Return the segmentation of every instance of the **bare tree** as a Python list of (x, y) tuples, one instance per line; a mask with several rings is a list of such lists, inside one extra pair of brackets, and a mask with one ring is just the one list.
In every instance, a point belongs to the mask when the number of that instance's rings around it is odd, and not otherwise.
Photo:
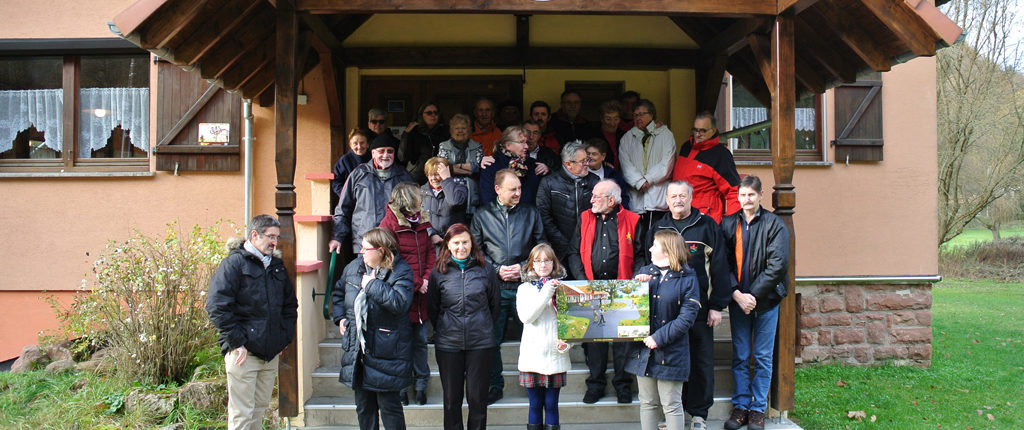
[(1010, 191), (986, 207), (976, 218), (981, 224), (991, 232), (993, 236), (993, 240), (1001, 240), (1000, 229), (1004, 223), (1019, 219), (1024, 212), (1024, 201), (1021, 200), (1021, 192), (1024, 187), (1018, 185), (1011, 187)]
[(1018, 174), (1024, 165), (1024, 101), (1020, 77), (1021, 55), (1018, 42), (1013, 40), (1014, 26), (1021, 25), (1015, 12), (1018, 0), (953, 0), (945, 6), (945, 13), (965, 29), (965, 39), (953, 46), (938, 52), (937, 88), (938, 96), (939, 202), (939, 239), (942, 244), (960, 233), (965, 226), (995, 201), (1020, 184)]

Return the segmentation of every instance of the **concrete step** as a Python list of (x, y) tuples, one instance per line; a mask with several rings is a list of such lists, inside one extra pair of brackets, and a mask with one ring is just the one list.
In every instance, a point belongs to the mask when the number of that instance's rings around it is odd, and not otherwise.
[[(617, 430), (638, 429), (640, 424), (637, 420), (630, 422), (612, 422), (581, 424), (560, 424), (561, 430)], [(778, 420), (766, 420), (766, 429), (775, 430), (800, 430), (800, 427), (788, 419), (780, 419)], [(358, 426), (328, 426), (308, 426), (303, 428), (311, 430), (359, 430)], [(488, 425), (488, 430), (522, 430), (525, 424), (516, 424), (514, 425)], [(709, 430), (720, 430), (724, 429), (724, 420), (713, 420), (706, 423)], [(443, 430), (443, 427), (437, 426), (408, 426), (408, 430)], [(689, 416), (686, 423), (689, 424)]]
[[(313, 393), (318, 396), (343, 397), (349, 397), (353, 395), (351, 389), (338, 381), (339, 366), (325, 366), (316, 369), (312, 374), (313, 386)], [(572, 367), (567, 373), (567, 385), (560, 390), (561, 399), (580, 401), (586, 391), (585, 379), (589, 376), (589, 372), (585, 365), (575, 362)], [(506, 397), (526, 397), (526, 390), (518, 382), (519, 372), (514, 365), (506, 365), (502, 373), (505, 384), (504, 393)], [(733, 387), (732, 377), (728, 366), (715, 366), (715, 388), (714, 395), (724, 397), (731, 396)], [(436, 370), (432, 370), (427, 389), (428, 402), (441, 402), (442, 396), (442, 390), (439, 374)], [(608, 398), (613, 398), (615, 393), (611, 381), (613, 374), (613, 370), (609, 369), (606, 374), (608, 383), (605, 392)], [(630, 375), (633, 380), (632, 387), (633, 393), (637, 392), (635, 377)], [(410, 389), (410, 396), (414, 393)]]
[[(341, 338), (328, 338), (319, 343), (320, 364), (324, 366), (340, 364), (341, 354)], [(720, 365), (729, 365), (731, 361), (732, 347), (731, 339), (727, 337), (716, 337), (714, 348), (715, 364)], [(510, 341), (501, 344), (502, 363), (507, 364), (517, 364), (519, 355), (519, 341)], [(569, 353), (571, 362), (582, 363), (586, 362), (584, 351), (580, 344), (574, 344)], [(428, 344), (428, 365), (436, 371), (436, 362), (434, 344)], [(611, 355), (611, 347), (608, 351)]]
[[(570, 399), (561, 399), (559, 403), (559, 413), (560, 421), (567, 424), (590, 424), (629, 423), (624, 427), (616, 427), (616, 430), (638, 428), (639, 406), (636, 400), (629, 404), (619, 404), (612, 398), (607, 397), (594, 404), (585, 404), (578, 400)], [(348, 426), (357, 421), (353, 397), (312, 397), (305, 405), (305, 426)], [(527, 419), (529, 404), (525, 397), (507, 397), (488, 407), (488, 427), (505, 425), (523, 427)], [(416, 405), (404, 406), (405, 422), (412, 423), (441, 423), (443, 419), (442, 404), (428, 404), (422, 406)], [(727, 419), (732, 407), (728, 397), (716, 397), (714, 405), (709, 412), (709, 419), (720, 421)], [(463, 404), (464, 419), (468, 412), (467, 405)], [(797, 427), (773, 427), (777, 428), (799, 428)], [(587, 430), (596, 428), (587, 425)]]

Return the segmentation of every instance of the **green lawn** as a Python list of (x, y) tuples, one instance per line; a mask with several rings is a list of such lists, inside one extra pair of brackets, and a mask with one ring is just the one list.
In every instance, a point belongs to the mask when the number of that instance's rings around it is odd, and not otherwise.
[[(955, 237), (941, 246), (944, 248), (966, 246), (976, 242), (987, 242), (992, 240), (992, 234), (990, 230), (983, 229), (966, 229), (960, 234)], [(1005, 227), (1000, 229), (1000, 235), (1004, 238), (1012, 236), (1024, 236), (1024, 226), (1017, 225), (1015, 226)]]
[[(1009, 429), (1024, 428), (1024, 309), (1024, 284), (1002, 283), (983, 281), (948, 280), (936, 285), (933, 291), (933, 352), (931, 368), (882, 366), (865, 368), (834, 365), (799, 368), (796, 375), (796, 408), (790, 416), (806, 429), (914, 429), (937, 428), (978, 429), (982, 428)], [(850, 411), (863, 411), (866, 419), (858, 421), (847, 416)]]

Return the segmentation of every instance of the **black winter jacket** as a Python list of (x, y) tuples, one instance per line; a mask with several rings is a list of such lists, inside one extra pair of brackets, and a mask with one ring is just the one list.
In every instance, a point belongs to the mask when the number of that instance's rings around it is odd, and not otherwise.
[(434, 341), (437, 350), (452, 352), (490, 348), (495, 346), (493, 325), (499, 314), (501, 295), (501, 283), (492, 265), (481, 266), (476, 260), (471, 258), (465, 270), (461, 270), (454, 262), (449, 261), (446, 273), (441, 273), (436, 269), (431, 272), (427, 295), (427, 312), (435, 332)]
[(390, 169), (384, 179), (379, 176), (371, 161), (358, 166), (350, 174), (346, 182), (334, 212), (332, 238), (344, 244), (346, 238), (350, 238), (353, 252), (358, 253), (361, 246), (362, 236), (371, 229), (378, 226), (385, 214), (385, 209), (395, 186), (403, 182), (413, 182), (411, 175), (401, 166), (396, 163)]
[(411, 268), (400, 256), (396, 256), (391, 270), (383, 269), (378, 271), (375, 279), (369, 282), (366, 288), (367, 317), (364, 329), (365, 353), (361, 352), (356, 333), (357, 327), (354, 310), (355, 300), (361, 289), (362, 276), (367, 272), (361, 255), (346, 266), (342, 276), (335, 284), (332, 295), (333, 320), (336, 325), (345, 318), (346, 330), (342, 343), (342, 354), (339, 381), (348, 386), (376, 392), (394, 392), (410, 385), (412, 381), (412, 329), (408, 314), (413, 296), (413, 273)]
[(742, 292), (752, 294), (758, 302), (754, 311), (764, 311), (773, 308), (788, 294), (787, 281), (789, 250), (789, 231), (780, 217), (760, 207), (758, 213), (748, 225), (741, 210), (722, 219), (721, 226), (726, 245), (730, 269), (736, 278), (737, 264), (735, 255), (737, 223), (743, 228), (743, 254), (748, 263), (747, 272), (737, 288)]
[[(545, 242), (541, 216), (533, 206), (519, 205), (507, 210), (496, 200), (483, 205), (474, 215), (470, 229), (473, 240), (480, 246), (486, 260), (494, 267), (524, 264), (530, 252), (535, 245)], [(502, 289), (517, 289), (521, 281), (503, 282)]]
[(465, 184), (457, 181), (455, 177), (450, 177), (441, 181), (441, 194), (435, 195), (429, 183), (421, 186), (421, 210), (426, 211), (429, 215), (431, 222), (431, 228), (427, 230), (431, 235), (436, 234), (443, 237), (450, 226), (456, 223), (465, 223), (468, 197), (468, 190)]
[[(671, 212), (667, 213), (652, 226), (645, 239), (645, 249), (649, 249), (653, 244), (653, 237), (656, 232), (663, 229), (675, 231), (683, 236), (689, 252), (689, 265), (695, 270), (700, 290), (701, 313), (705, 315), (709, 308), (720, 311), (726, 308), (731, 300), (731, 294), (736, 285), (736, 278), (730, 270), (728, 255), (734, 251), (727, 248), (720, 227), (712, 218), (691, 207), (690, 216), (677, 224), (673, 219)], [(682, 229), (678, 228), (678, 224), (682, 224)]]
[(641, 342), (631, 342), (625, 370), (638, 376), (645, 376), (657, 379), (676, 381), (687, 381), (690, 373), (690, 352), (688, 331), (693, 324), (700, 308), (697, 281), (693, 269), (685, 265), (683, 272), (669, 271), (662, 280), (661, 271), (655, 266), (649, 265), (639, 269), (638, 274), (649, 274), (653, 277), (649, 282), (650, 312), (650, 326), (651, 336), (659, 347), (652, 350), (648, 348)]
[(424, 167), (427, 160), (432, 157), (437, 155), (440, 143), (450, 139), (449, 128), (445, 123), (438, 123), (433, 129), (429, 129), (423, 124), (418, 125), (410, 132), (403, 132), (397, 158), (407, 169), (417, 183), (422, 184), (427, 182)]
[(271, 360), (277, 355), (294, 339), (297, 316), (297, 301), (294, 288), (282, 260), (274, 256), (266, 269), (260, 259), (242, 248), (242, 240), (229, 240), (230, 253), (222, 260), (211, 280), (205, 308), (212, 322), (219, 332), (218, 342), (223, 354), (243, 346), (254, 356), (267, 361)]
[(545, 233), (547, 240), (552, 246), (563, 265), (567, 264), (569, 251), (569, 244), (575, 230), (579, 230), (579, 221), (581, 213), (591, 208), (591, 199), (593, 188), (600, 180), (596, 175), (585, 170), (586, 175), (577, 182), (563, 166), (541, 179), (536, 201), (536, 206), (545, 226)]

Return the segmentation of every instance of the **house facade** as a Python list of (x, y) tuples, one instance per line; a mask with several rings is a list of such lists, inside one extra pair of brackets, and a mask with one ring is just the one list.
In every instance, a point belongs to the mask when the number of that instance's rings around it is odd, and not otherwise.
[[(10, 0), (0, 26), (0, 101), (19, 108), (0, 112), (0, 188), (2, 232), (10, 244), (2, 249), (0, 337), (0, 361), (12, 358), (57, 323), (43, 295), (69, 301), (107, 242), (126, 238), (133, 230), (158, 235), (172, 219), (185, 226), (229, 220), (241, 227), (247, 213), (278, 213), (290, 204), (298, 225), (329, 215), (321, 177), (345, 149), (344, 132), (364, 126), (369, 107), (386, 108), (391, 126), (404, 126), (422, 101), (438, 99), (445, 117), (469, 111), (476, 96), (508, 99), (525, 106), (540, 99), (557, 109), (562, 90), (579, 89), (592, 110), (607, 96), (630, 89), (655, 102), (659, 117), (682, 144), (698, 110), (716, 110), (720, 130), (735, 130), (766, 119), (785, 122), (786, 103), (774, 113), (770, 76), (787, 75), (785, 64), (773, 75), (757, 65), (777, 57), (767, 42), (789, 28), (791, 82), (775, 87), (801, 94), (789, 106), (791, 154), (773, 154), (767, 143), (779, 138), (766, 126), (730, 139), (740, 174), (758, 175), (764, 182), (766, 207), (777, 182), (775, 203), (793, 215), (796, 283), (791, 299), (791, 362), (836, 361), (863, 364), (890, 361), (928, 366), (931, 358), (931, 282), (937, 280), (937, 200), (935, 48), (959, 35), (929, 1), (897, 2), (896, 10), (916, 14), (864, 16), (879, 1), (864, 1), (851, 21), (820, 40), (802, 36), (819, 32), (842, 1), (770, 2), (773, 9), (758, 9), (760, 2), (693, 2), (706, 10), (684, 11), (666, 1), (625, 15), (596, 14), (552, 1), (517, 10), (523, 2), (455, 2), (465, 7), (452, 15), (411, 8), (399, 11), (371, 2), (296, 1), (256, 2), (239, 12), (190, 1), (93, 0), (76, 2)], [(281, 8), (296, 7), (294, 91), (276, 91), (281, 75)], [(301, 251), (302, 226), (291, 228), (291, 263), (315, 272), (323, 250)], [(229, 124), (229, 141), (198, 149), (198, 124)], [(252, 175), (246, 175), (242, 98), (252, 99)], [(868, 44), (859, 38), (876, 26), (896, 34), (895, 41)], [(290, 95), (307, 95), (306, 104), (281, 104)], [(196, 30), (204, 24), (223, 31), (207, 38)], [(295, 139), (291, 153), (283, 156), (281, 140)], [(309, 380), (299, 365), (299, 390)], [(920, 33), (899, 31), (901, 20)]]

